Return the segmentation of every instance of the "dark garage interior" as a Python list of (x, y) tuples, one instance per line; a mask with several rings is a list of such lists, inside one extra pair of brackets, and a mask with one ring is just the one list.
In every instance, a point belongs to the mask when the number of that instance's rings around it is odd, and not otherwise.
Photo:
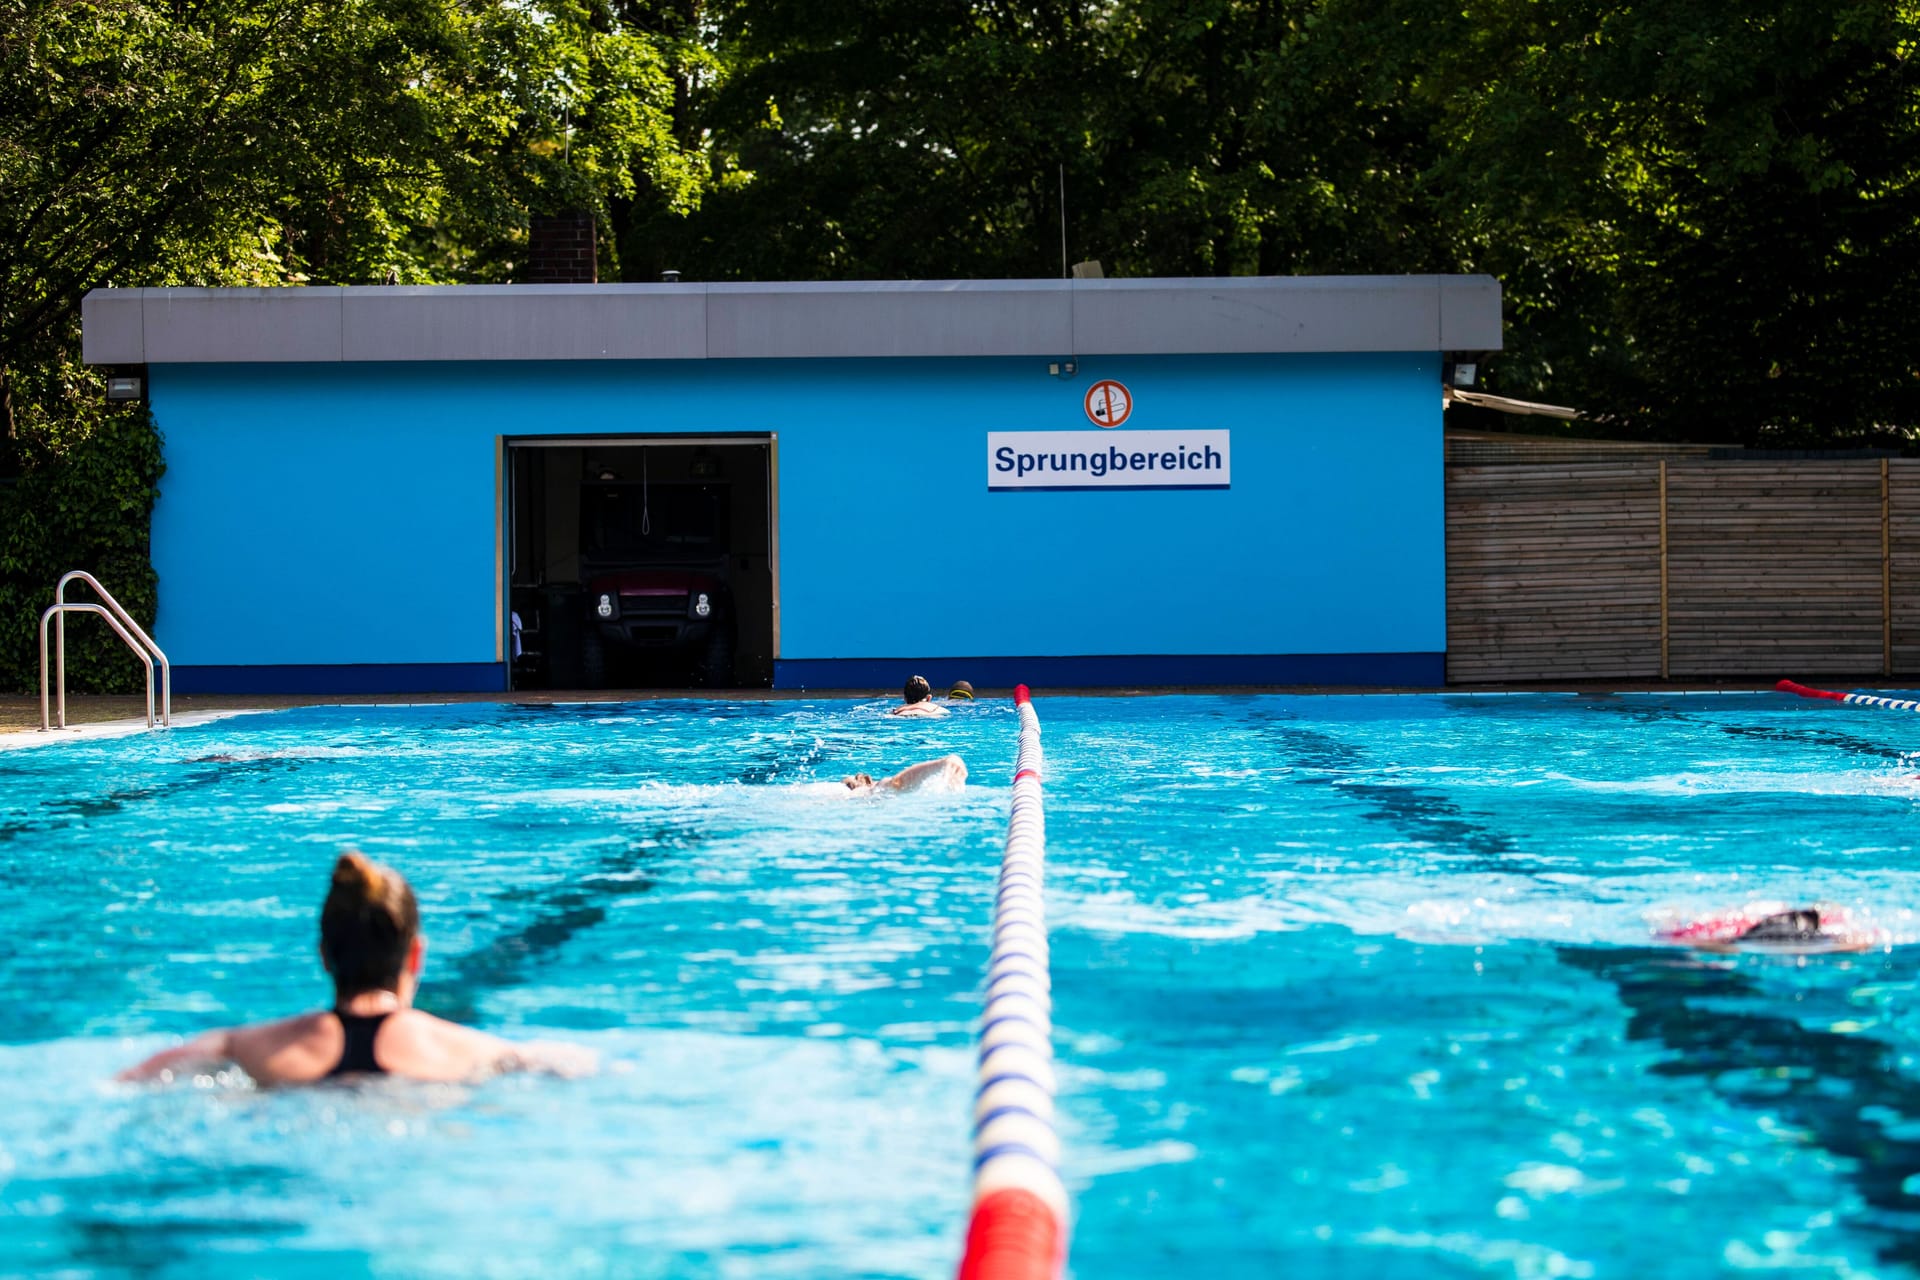
[(771, 686), (775, 645), (771, 438), (765, 437), (619, 437), (600, 440), (509, 440), (507, 460), (507, 569), (513, 689), (724, 688)]

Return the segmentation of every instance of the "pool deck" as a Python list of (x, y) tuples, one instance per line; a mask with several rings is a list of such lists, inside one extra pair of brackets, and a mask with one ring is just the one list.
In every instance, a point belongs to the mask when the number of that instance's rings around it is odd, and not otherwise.
[[(757, 701), (844, 697), (892, 698), (896, 691), (734, 689), (720, 693), (682, 689), (644, 689), (405, 695), (245, 696), (190, 695), (174, 699), (174, 723), (179, 726), (244, 712), (316, 705), (439, 705), (463, 703), (506, 702), (535, 705), (713, 697)], [(1765, 680), (1693, 681), (1605, 681), (1442, 688), (1364, 688), (1321, 686), (1241, 686), (1045, 689), (1052, 696), (1140, 697), (1174, 694), (1247, 694), (1264, 693), (1368, 695), (1418, 693), (1497, 696), (1532, 693), (1731, 693), (1772, 691), (1773, 683)], [(144, 729), (144, 698), (134, 696), (70, 695), (68, 699), (68, 734), (39, 735), (40, 705), (36, 696), (0, 695), (0, 736), (6, 746), (124, 734)], [(1804, 682), (1822, 687), (1861, 688), (1858, 677), (1809, 677)], [(982, 689), (981, 699), (1009, 696), (1011, 691)]]

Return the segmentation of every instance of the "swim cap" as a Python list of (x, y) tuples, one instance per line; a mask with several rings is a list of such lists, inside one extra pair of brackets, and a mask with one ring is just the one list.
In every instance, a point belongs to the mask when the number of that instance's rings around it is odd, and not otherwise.
[(973, 686), (965, 680), (955, 682), (948, 695), (949, 699), (955, 699), (974, 700), (975, 696)]

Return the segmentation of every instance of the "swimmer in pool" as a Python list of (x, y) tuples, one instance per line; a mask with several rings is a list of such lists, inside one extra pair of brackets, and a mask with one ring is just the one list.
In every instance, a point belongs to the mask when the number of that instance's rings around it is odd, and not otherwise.
[(906, 680), (903, 690), (903, 703), (890, 711), (891, 715), (915, 717), (937, 717), (949, 714), (948, 710), (933, 700), (930, 683), (923, 676), (915, 675)]
[(851, 794), (866, 795), (908, 791), (937, 782), (948, 789), (957, 789), (964, 784), (967, 774), (966, 766), (958, 755), (947, 756), (915, 764), (891, 776), (877, 780), (862, 772), (844, 779), (844, 786)]
[(320, 956), (336, 987), (333, 1008), (273, 1022), (208, 1032), (176, 1048), (165, 1050), (120, 1074), (123, 1081), (171, 1080), (174, 1074), (235, 1063), (261, 1085), (307, 1084), (334, 1078), (390, 1075), (431, 1082), (459, 1082), (511, 1071), (542, 1071), (568, 1076), (590, 1074), (596, 1066), (592, 1053), (574, 1046), (546, 1043), (512, 1043), (411, 1008), (424, 956), (416, 898), (400, 874), (351, 851), (338, 859), (320, 919)]
[(1886, 944), (1885, 932), (1852, 919), (1843, 907), (1823, 903), (1799, 907), (1777, 902), (1759, 902), (1693, 919), (1658, 931), (1659, 940), (1715, 951), (1764, 950), (1804, 953), (1865, 951)]

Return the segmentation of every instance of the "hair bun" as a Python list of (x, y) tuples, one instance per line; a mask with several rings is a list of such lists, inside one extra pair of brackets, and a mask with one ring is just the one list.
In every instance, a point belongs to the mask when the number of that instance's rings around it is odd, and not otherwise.
[(372, 899), (380, 893), (383, 877), (381, 871), (372, 861), (357, 851), (348, 851), (338, 859), (332, 877), (332, 883), (336, 888), (354, 893), (365, 899)]
[(370, 990), (398, 991), (419, 929), (418, 903), (403, 874), (350, 849), (339, 856), (333, 868), (330, 887), (320, 913), (321, 956), (334, 980), (337, 1000)]

